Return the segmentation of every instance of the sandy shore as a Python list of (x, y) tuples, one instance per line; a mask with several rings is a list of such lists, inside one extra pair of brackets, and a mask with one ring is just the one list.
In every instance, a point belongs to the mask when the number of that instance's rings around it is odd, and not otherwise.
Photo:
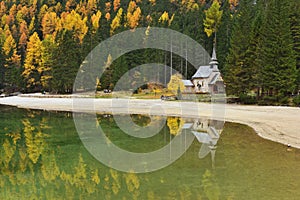
[(291, 107), (257, 106), (249, 106), (228, 104), (226, 105), (214, 105), (206, 103), (182, 102), (154, 100), (122, 99), (104, 99), (82, 98), (50, 98), (22, 97), (17, 96), (13, 97), (0, 98), (0, 104), (9, 105), (25, 108), (64, 111), (87, 112), (97, 112), (124, 113), (167, 115), (172, 115), (188, 117), (206, 117), (240, 123), (250, 125), (261, 137), (287, 145), (288, 143), (293, 147), (300, 148), (300, 108)]

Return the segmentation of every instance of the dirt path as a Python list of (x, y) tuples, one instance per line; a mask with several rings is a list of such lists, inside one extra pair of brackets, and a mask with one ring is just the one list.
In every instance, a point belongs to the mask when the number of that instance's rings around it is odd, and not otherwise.
[[(9, 105), (25, 108), (49, 110), (67, 111), (100, 112), (125, 113), (147, 114), (168, 115), (173, 115), (189, 117), (207, 117), (217, 119), (224, 119), (227, 121), (236, 122), (246, 124), (254, 128), (259, 135), (264, 138), (284, 144), (289, 144), (294, 147), (300, 148), (300, 108), (288, 107), (275, 107), (234, 105), (230, 104), (224, 105), (215, 105), (204, 103), (182, 102), (178, 102), (155, 100), (120, 99), (103, 99), (81, 98), (43, 98), (21, 97), (8, 97), (4, 98), (0, 98), (0, 104)], [(225, 115), (223, 112), (225, 109)]]

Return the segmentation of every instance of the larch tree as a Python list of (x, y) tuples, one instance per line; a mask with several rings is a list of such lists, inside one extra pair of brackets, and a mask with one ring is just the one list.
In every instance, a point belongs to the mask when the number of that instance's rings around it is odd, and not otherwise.
[(130, 1), (128, 7), (126, 17), (126, 26), (127, 26), (131, 29), (133, 29), (137, 27), (141, 18), (141, 14), (142, 14), (140, 7), (138, 7), (135, 1)]
[(52, 67), (54, 63), (55, 58), (55, 54), (57, 50), (57, 45), (55, 41), (51, 35), (47, 35), (42, 42), (42, 55), (41, 53), (42, 62), (40, 67), (39, 70), (41, 73), (41, 80), (40, 80), (43, 90), (51, 91), (52, 70)]
[(6, 13), (7, 9), (6, 4), (5, 6), (5, 1), (1, 1), (0, 4), (0, 18)]
[(113, 1), (113, 5), (114, 9), (113, 7), (115, 13), (120, 7), (120, 0), (115, 0)]
[(42, 19), (42, 24), (41, 22), (43, 36), (44, 38), (48, 35), (52, 35), (54, 39), (57, 29), (58, 19), (59, 21), (57, 14), (54, 12), (48, 12), (46, 13), (45, 13)]
[(116, 29), (121, 26), (121, 22), (122, 18), (123, 10), (121, 7), (118, 11), (117, 15), (115, 17), (112, 21), (111, 26), (110, 24), (111, 29), (110, 30), (110, 34), (113, 35)]
[(206, 17), (204, 20), (204, 30), (209, 38), (213, 33), (215, 33), (214, 38), (215, 44), (216, 42), (216, 36), (218, 28), (221, 22), (223, 11), (220, 10), (220, 5), (218, 1), (216, 0), (214, 0), (211, 6), (207, 11), (206, 9)]
[(87, 9), (89, 14), (91, 14), (97, 12), (97, 0), (88, 0), (87, 3), (86, 9)]
[(100, 20), (102, 15), (101, 11), (97, 11), (97, 13), (96, 13), (91, 16), (92, 32), (94, 34), (97, 32), (100, 26)]
[(41, 23), (43, 18), (46, 13), (48, 13), (48, 9), (49, 9), (47, 5), (45, 3), (40, 9), (40, 11), (38, 15), (38, 22)]
[(158, 21), (160, 22), (158, 23), (160, 23), (167, 27), (168, 25), (169, 27), (174, 19), (175, 14), (173, 14), (170, 18), (168, 12), (164, 11), (162, 15), (160, 17)]
[(174, 94), (179, 95), (179, 93), (181, 93), (185, 88), (185, 87), (182, 81), (182, 76), (179, 74), (174, 74), (173, 76), (172, 74), (170, 81), (167, 86), (168, 90), (172, 92)]
[(7, 87), (12, 88), (12, 89), (16, 87), (20, 86), (20, 80), (19, 78), (21, 66), (21, 59), (20, 55), (17, 54), (17, 46), (15, 40), (12, 35), (8, 28), (5, 33), (6, 37), (2, 48), (4, 53), (4, 60), (5, 58), (4, 64), (5, 70), (4, 77), (4, 81)]
[(105, 17), (108, 22), (111, 18), (111, 13), (110, 15), (111, 7), (111, 3), (110, 2), (106, 2), (105, 5), (105, 13), (106, 11)]
[(43, 72), (41, 67), (43, 62), (42, 57), (42, 43), (37, 33), (35, 32), (30, 36), (29, 41), (27, 45), (27, 49), (26, 56), (24, 64), (24, 70), (22, 74), (24, 78), (26, 85), (27, 89), (30, 91), (41, 91), (42, 87), (41, 82), (41, 77)]
[(82, 43), (84, 38), (88, 31), (87, 21), (87, 17), (82, 18), (76, 11), (72, 10), (71, 13), (66, 15), (62, 22), (64, 30), (65, 29), (73, 32), (75, 37), (76, 37), (79, 39), (80, 43)]

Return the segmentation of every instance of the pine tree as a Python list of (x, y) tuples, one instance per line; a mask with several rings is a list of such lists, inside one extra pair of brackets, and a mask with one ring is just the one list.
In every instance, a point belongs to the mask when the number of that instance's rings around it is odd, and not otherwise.
[(292, 36), (290, 28), (288, 0), (273, 0), (269, 2), (266, 12), (266, 16), (264, 20), (262, 31), (262, 45), (260, 51), (259, 60), (262, 67), (262, 77), (263, 81), (262, 85), (267, 95), (279, 97), (285, 96), (290, 93), (294, 92), (295, 88), (296, 78), (296, 63), (295, 54), (293, 48), (293, 43)]
[(248, 72), (247, 72), (249, 80), (249, 90), (253, 90), (257, 93), (256, 94), (258, 100), (262, 94), (262, 88), (261, 83), (263, 82), (262, 75), (262, 68), (263, 64), (260, 61), (260, 49), (262, 45), (263, 41), (261, 31), (263, 25), (263, 21), (265, 16), (265, 6), (263, 1), (260, 1), (253, 5), (255, 8), (255, 12), (250, 33), (250, 37), (249, 46), (246, 52), (245, 57), (246, 57), (245, 61), (245, 65), (248, 66)]
[(57, 34), (57, 40), (58, 45), (57, 49), (54, 55), (55, 59), (52, 68), (52, 75), (51, 88), (53, 92), (64, 93), (71, 93), (73, 88), (73, 83), (74, 83), (77, 72), (82, 61), (82, 55), (79, 38), (73, 37), (74, 31), (64, 30)]
[(249, 86), (250, 80), (249, 74), (250, 69), (249, 65), (246, 65), (246, 53), (249, 48), (251, 36), (251, 30), (252, 26), (251, 26), (253, 19), (253, 0), (245, 0), (241, 2), (241, 8), (236, 14), (233, 22), (234, 22), (233, 32), (232, 33), (230, 43), (230, 48), (224, 70), (224, 78), (226, 85), (226, 89), (228, 94), (232, 94), (239, 95), (246, 92), (250, 90)]
[(291, 22), (291, 30), (293, 38), (293, 42), (294, 50), (296, 58), (296, 64), (298, 72), (297, 85), (299, 91), (300, 89), (300, 11), (299, 13), (300, 7), (300, 2), (295, 0), (293, 1), (292, 1), (290, 5), (291, 7), (290, 24)]
[(222, 72), (226, 61), (226, 58), (229, 52), (230, 42), (231, 35), (232, 29), (232, 16), (231, 18), (232, 13), (231, 13), (229, 1), (225, 0), (221, 8), (223, 11), (223, 12), (220, 25), (218, 32), (217, 44), (218, 44), (216, 48), (219, 65), (218, 66)]
[(51, 91), (51, 87), (52, 71), (52, 67), (56, 58), (53, 56), (55, 56), (55, 52), (57, 49), (57, 45), (51, 35), (48, 35), (42, 42), (42, 52), (41, 57), (42, 55), (42, 61), (40, 69), (41, 72), (42, 70), (41, 76), (41, 80), (40, 80), (43, 90), (50, 91)]

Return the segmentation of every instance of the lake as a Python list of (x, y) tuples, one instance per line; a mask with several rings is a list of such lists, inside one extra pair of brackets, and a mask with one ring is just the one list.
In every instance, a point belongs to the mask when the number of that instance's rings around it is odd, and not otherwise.
[(171, 164), (158, 170), (146, 173), (137, 173), (133, 171), (123, 172), (107, 166), (98, 161), (86, 148), (82, 141), (82, 137), (78, 134), (74, 124), (72, 112), (51, 112), (21, 109), (5, 106), (0, 106), (1, 115), (0, 132), (0, 199), (127, 199), (207, 199), (211, 200), (220, 199), (297, 199), (300, 195), (300, 151), (292, 148), (260, 138), (250, 127), (244, 125), (232, 123), (222, 123), (205, 119), (188, 119), (170, 116), (163, 121), (161, 116), (130, 115), (131, 120), (138, 126), (145, 127), (150, 124), (153, 117), (158, 121), (151, 125), (160, 127), (158, 133), (148, 138), (137, 138), (124, 133), (115, 119), (122, 120), (127, 116), (113, 116), (109, 114), (98, 114), (96, 126), (100, 126), (110, 142), (121, 148), (131, 152), (152, 152), (167, 145), (179, 135), (186, 137), (194, 136), (194, 140), (181, 157)]

